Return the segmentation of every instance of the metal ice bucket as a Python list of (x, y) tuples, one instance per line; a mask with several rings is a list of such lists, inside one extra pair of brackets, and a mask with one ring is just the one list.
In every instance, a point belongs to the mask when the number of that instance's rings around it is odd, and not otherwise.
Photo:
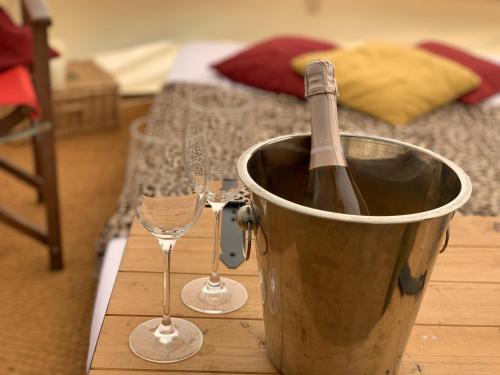
[(243, 153), (238, 162), (239, 177), (251, 192), (251, 210), (255, 216), (253, 224), (257, 252), (268, 353), (273, 364), (284, 374), (301, 374), (382, 375), (397, 374), (400, 361), (438, 254), (446, 247), (449, 223), (455, 211), (467, 201), (471, 193), (471, 183), (465, 172), (454, 163), (426, 149), (390, 139), (342, 134), (344, 152), (353, 175), (364, 196), (372, 216), (355, 216), (312, 209), (299, 204), (306, 181), (310, 147), (310, 135), (293, 135), (276, 138), (255, 145)]

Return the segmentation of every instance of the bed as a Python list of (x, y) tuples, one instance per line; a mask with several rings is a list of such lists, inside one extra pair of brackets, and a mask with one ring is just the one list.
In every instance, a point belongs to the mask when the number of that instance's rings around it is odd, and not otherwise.
[[(455, 161), (469, 173), (473, 182), (474, 190), (472, 198), (462, 211), (463, 214), (484, 215), (500, 215), (500, 191), (494, 183), (500, 181), (500, 164), (497, 160), (497, 151), (500, 147), (500, 94), (480, 105), (471, 107), (456, 103), (448, 105), (431, 113), (404, 127), (395, 128), (361, 113), (343, 108), (339, 109), (339, 119), (342, 129), (350, 132), (372, 134), (399, 139), (431, 149)], [(173, 110), (169, 104), (173, 99), (189, 95), (190, 90), (195, 90), (201, 85), (215, 91), (221, 88), (245, 90), (259, 102), (259, 117), (266, 126), (260, 126), (258, 130), (268, 137), (299, 131), (308, 131), (308, 112), (304, 102), (291, 97), (264, 92), (237, 84), (217, 74), (210, 68), (211, 64), (236, 53), (245, 47), (245, 44), (230, 42), (194, 42), (186, 44), (180, 48), (167, 77), (163, 91), (156, 100), (152, 112), (152, 116), (160, 116), (167, 111)], [(128, 229), (133, 216), (124, 193), (121, 199), (119, 208), (104, 230), (102, 242), (105, 249), (92, 322), (87, 367), (90, 365), (98, 336), (127, 240)], [(276, 118), (285, 119), (280, 123), (276, 123)]]

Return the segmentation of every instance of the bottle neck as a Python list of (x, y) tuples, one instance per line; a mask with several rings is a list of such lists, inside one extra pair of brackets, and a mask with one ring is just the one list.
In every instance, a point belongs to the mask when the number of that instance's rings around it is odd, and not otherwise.
[(310, 105), (312, 121), (311, 134), (311, 147), (310, 170), (325, 166), (346, 166), (347, 164), (342, 150), (338, 123), (336, 97), (333, 93), (311, 95), (308, 99)]

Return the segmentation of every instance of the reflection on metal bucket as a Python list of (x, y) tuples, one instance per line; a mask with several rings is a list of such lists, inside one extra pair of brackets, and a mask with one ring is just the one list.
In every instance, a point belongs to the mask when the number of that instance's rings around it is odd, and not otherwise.
[(259, 272), (266, 284), (262, 289), (267, 349), (273, 364), (286, 374), (331, 374), (333, 369), (340, 374), (396, 374), (427, 283), (453, 214), (470, 197), (471, 185), (467, 176), (458, 166), (434, 153), (408, 144), (382, 138), (342, 135), (343, 148), (351, 170), (373, 216), (354, 216), (312, 209), (298, 204), (307, 174), (310, 141), (308, 135), (295, 135), (273, 139), (252, 147), (243, 154), (238, 165), (240, 177), (252, 192), (252, 205), (256, 218), (255, 232)]
[(280, 307), (280, 300), (281, 296), (280, 295), (279, 284), (277, 280), (274, 275), (274, 272), (271, 270), (269, 274), (267, 286), (267, 305), (270, 312), (274, 314), (278, 312)]
[(262, 269), (260, 269), (258, 275), (259, 279), (259, 283), (261, 292), (261, 301), (264, 306), (266, 302), (267, 291), (265, 275), (265, 271)]

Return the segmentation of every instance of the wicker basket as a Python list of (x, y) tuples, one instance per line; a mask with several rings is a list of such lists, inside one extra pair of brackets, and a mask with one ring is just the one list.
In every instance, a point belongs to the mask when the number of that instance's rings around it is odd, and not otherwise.
[(78, 132), (118, 126), (118, 86), (113, 77), (91, 61), (68, 62), (66, 86), (62, 89), (53, 91), (53, 118), (56, 134), (61, 135), (73, 134)]

